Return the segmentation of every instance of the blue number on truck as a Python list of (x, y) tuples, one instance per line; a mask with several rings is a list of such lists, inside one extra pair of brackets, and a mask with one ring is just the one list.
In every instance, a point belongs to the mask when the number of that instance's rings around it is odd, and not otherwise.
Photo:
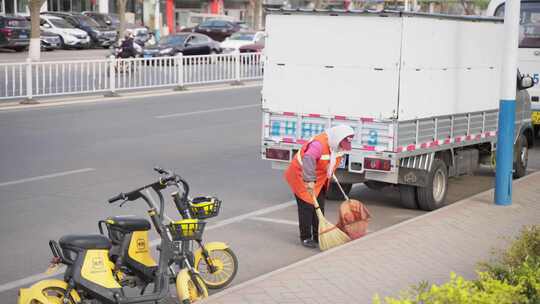
[(373, 146), (377, 145), (378, 141), (378, 132), (375, 130), (370, 130), (368, 134), (368, 144)]

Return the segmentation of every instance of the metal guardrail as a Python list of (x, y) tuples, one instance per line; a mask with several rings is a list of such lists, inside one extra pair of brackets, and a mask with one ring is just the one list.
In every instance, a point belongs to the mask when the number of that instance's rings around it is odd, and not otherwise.
[(7, 99), (30, 99), (38, 97), (73, 94), (107, 93), (114, 94), (118, 91), (140, 89), (147, 89), (169, 87), (183, 87), (190, 85), (235, 82), (239, 83), (243, 81), (261, 79), (263, 74), (263, 60), (259, 53), (241, 54), (186, 56), (143, 58), (113, 59), (66, 61), (35, 62), (5, 63), (0, 64), (0, 100)]

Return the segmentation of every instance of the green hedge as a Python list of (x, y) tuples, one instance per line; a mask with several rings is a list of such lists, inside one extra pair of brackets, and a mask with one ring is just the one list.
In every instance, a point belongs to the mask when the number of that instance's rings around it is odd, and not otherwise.
[(401, 293), (398, 298), (387, 297), (382, 300), (377, 294), (373, 300), (374, 304), (484, 304), (540, 304), (540, 224), (523, 228), (519, 235), (512, 241), (508, 249), (495, 253), (494, 261), (479, 263), (478, 280), (470, 281), (451, 273), (449, 282), (439, 285), (422, 282)]

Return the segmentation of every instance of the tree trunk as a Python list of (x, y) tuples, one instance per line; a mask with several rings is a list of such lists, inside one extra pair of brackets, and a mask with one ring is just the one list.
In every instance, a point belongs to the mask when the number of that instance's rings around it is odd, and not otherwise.
[(120, 40), (125, 35), (126, 23), (125, 12), (126, 14), (126, 4), (127, 0), (117, 0), (117, 9), (120, 21), (118, 36)]
[(254, 2), (253, 0), (254, 6), (254, 16), (253, 29), (255, 30), (259, 30), (261, 26), (261, 0), (255, 0)]
[(41, 7), (46, 0), (30, 0), (28, 4), (31, 15), (31, 31), (29, 51), (29, 58), (34, 61), (40, 60), (40, 11)]

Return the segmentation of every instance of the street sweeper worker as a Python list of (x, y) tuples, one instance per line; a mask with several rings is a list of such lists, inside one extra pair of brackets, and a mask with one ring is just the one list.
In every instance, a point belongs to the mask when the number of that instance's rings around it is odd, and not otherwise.
[(351, 145), (354, 135), (354, 131), (350, 126), (342, 125), (337, 125), (326, 130), (305, 143), (293, 158), (291, 163), (285, 173), (285, 178), (295, 196), (297, 202), (300, 237), (302, 245), (307, 247), (314, 248), (318, 246), (318, 226), (319, 222), (315, 210), (312, 196), (316, 197), (322, 212), (324, 213), (325, 194), (328, 186), (333, 175), (340, 163), (344, 151), (351, 151)]

